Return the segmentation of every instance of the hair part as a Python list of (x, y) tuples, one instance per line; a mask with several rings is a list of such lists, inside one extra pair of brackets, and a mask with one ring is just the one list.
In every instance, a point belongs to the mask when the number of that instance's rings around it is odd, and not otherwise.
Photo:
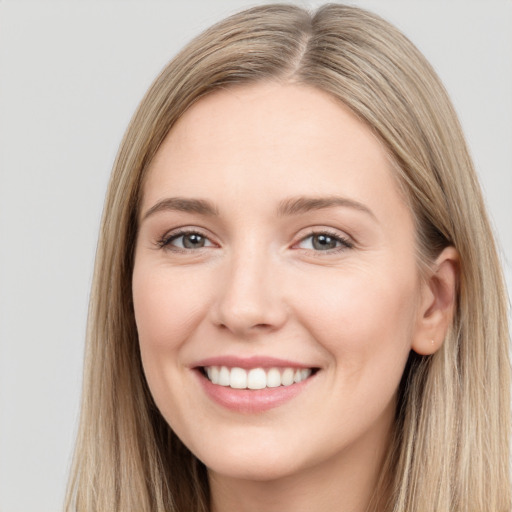
[(131, 284), (139, 209), (144, 181), (152, 160), (172, 126), (194, 103), (215, 90), (263, 81), (291, 82), (314, 87), (331, 94), (355, 113), (375, 133), (389, 153), (401, 189), (415, 217), (418, 240), (418, 261), (425, 274), (441, 249), (453, 245), (460, 255), (460, 278), (455, 319), (442, 347), (433, 357), (411, 353), (400, 387), (395, 430), (373, 509), (398, 512), (416, 510), (424, 512), (484, 510), (505, 511), (511, 508), (509, 460), (510, 406), (510, 381), (506, 292), (494, 241), (475, 173), (457, 117), (442, 84), (424, 57), (404, 35), (380, 17), (358, 8), (341, 5), (325, 5), (312, 14), (297, 6), (276, 4), (249, 9), (220, 22), (192, 41), (161, 73), (143, 99), (128, 128), (116, 158), (103, 213), (89, 313), (81, 419), (66, 508), (70, 511), (208, 512), (209, 499), (206, 470), (173, 433), (154, 404), (143, 374), (133, 310)]

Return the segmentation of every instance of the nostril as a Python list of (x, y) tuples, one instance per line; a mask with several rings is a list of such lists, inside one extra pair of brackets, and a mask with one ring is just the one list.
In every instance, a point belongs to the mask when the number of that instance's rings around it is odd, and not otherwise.
[(231, 321), (224, 321), (217, 322), (218, 329), (226, 330), (243, 337), (249, 335), (261, 332), (269, 332), (278, 329), (281, 323), (277, 322), (275, 324), (267, 322), (251, 323), (249, 318), (243, 319), (236, 317), (238, 318), (232, 318)]
[(268, 329), (273, 327), (270, 324), (260, 323), (255, 325), (251, 328), (256, 329)]

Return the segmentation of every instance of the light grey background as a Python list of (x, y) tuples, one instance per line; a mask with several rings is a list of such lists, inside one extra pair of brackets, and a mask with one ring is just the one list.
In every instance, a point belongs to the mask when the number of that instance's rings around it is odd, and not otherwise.
[[(0, 512), (41, 512), (60, 511), (77, 421), (86, 312), (99, 220), (108, 177), (120, 139), (134, 109), (156, 74), (179, 48), (202, 29), (233, 11), (256, 3), (242, 0), (132, 1), (0, 1)], [(468, 138), (502, 248), (508, 282), (512, 282), (512, 77), (512, 2), (508, 0), (483, 0), (473, 1), (367, 0), (351, 2), (375, 10), (404, 30), (433, 63), (452, 96)], [(304, 2), (299, 5), (316, 6), (322, 2)]]

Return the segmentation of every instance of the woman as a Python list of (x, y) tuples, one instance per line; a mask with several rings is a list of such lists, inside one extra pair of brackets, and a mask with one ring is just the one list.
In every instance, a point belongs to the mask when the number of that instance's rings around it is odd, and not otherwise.
[(415, 47), (392, 26), (366, 11), (339, 5), (326, 6), (312, 14), (293, 6), (274, 5), (252, 9), (229, 18), (200, 35), (165, 68), (143, 100), (122, 142), (107, 195), (92, 294), (82, 416), (68, 503), (68, 510), (206, 510), (499, 511), (510, 510), (508, 329), (505, 293), (496, 252), (477, 181), (455, 113), (436, 75)]

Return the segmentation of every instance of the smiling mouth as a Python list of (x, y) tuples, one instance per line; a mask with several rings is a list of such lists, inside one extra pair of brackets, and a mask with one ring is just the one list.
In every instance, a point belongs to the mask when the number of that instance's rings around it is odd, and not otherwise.
[(238, 367), (216, 366), (206, 366), (198, 368), (202, 374), (212, 383), (216, 385), (238, 389), (260, 390), (270, 388), (288, 387), (301, 382), (307, 379), (317, 372), (319, 368), (295, 368), (289, 367), (279, 368), (275, 367), (271, 368), (259, 368), (246, 369)]

